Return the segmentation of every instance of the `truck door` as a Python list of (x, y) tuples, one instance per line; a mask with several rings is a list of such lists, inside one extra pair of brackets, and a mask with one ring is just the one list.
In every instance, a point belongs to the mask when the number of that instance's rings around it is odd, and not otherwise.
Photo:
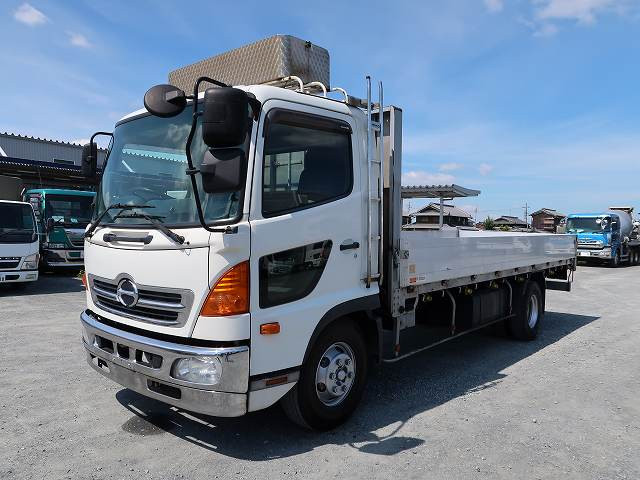
[[(252, 344), (251, 375), (270, 372), (300, 365), (310, 337), (318, 322), (329, 309), (348, 300), (377, 293), (364, 287), (363, 256), (365, 252), (363, 209), (365, 200), (360, 186), (359, 151), (353, 120), (350, 116), (303, 105), (271, 100), (265, 104), (256, 151), (251, 211), (251, 340)], [(279, 322), (280, 333), (273, 335), (261, 335), (259, 326), (272, 322)]]

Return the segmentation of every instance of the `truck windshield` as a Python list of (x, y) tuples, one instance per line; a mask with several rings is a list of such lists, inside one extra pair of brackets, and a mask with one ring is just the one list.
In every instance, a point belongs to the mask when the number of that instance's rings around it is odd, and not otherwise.
[(606, 232), (610, 231), (610, 218), (606, 217), (573, 217), (567, 219), (567, 233), (600, 233), (604, 231)]
[(55, 224), (70, 227), (84, 228), (89, 223), (92, 213), (93, 196), (80, 195), (48, 194), (45, 201), (46, 202), (45, 213), (46, 218), (52, 218)]
[(32, 208), (28, 205), (0, 202), (0, 243), (30, 243), (35, 241), (35, 226)]
[[(149, 115), (141, 117), (122, 123), (115, 128), (112, 145), (96, 202), (95, 219), (109, 206), (116, 203), (150, 205), (155, 208), (144, 211), (169, 226), (193, 226), (199, 223), (190, 178), (186, 173), (187, 165), (185, 148), (191, 125), (191, 108), (187, 109), (177, 116), (170, 118), (161, 118)], [(205, 221), (223, 223), (237, 217), (241, 191), (212, 194), (204, 193), (201, 186), (201, 176), (197, 175), (199, 189)], [(197, 126), (191, 150), (194, 167), (198, 168), (203, 158), (206, 147), (202, 141), (200, 125)], [(105, 215), (105, 223), (138, 224), (147, 222), (138, 218), (118, 217), (119, 210), (115, 209)]]

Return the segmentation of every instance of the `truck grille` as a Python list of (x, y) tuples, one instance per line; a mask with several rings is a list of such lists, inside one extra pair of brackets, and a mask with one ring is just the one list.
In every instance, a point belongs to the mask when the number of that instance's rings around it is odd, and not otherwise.
[(118, 284), (124, 277), (112, 280), (90, 276), (91, 293), (94, 304), (106, 311), (129, 318), (145, 322), (168, 326), (180, 327), (184, 325), (189, 315), (193, 300), (193, 294), (190, 290), (174, 289), (138, 285), (138, 301), (132, 306), (125, 306), (118, 300), (117, 295)]
[(601, 241), (597, 240), (596, 240), (583, 239), (578, 242), (578, 248), (595, 249), (599, 249), (603, 248), (603, 245)]
[(84, 238), (73, 238), (69, 237), (69, 239), (71, 243), (74, 247), (84, 247)]
[(0, 257), (0, 270), (5, 269), (13, 269), (17, 268), (20, 262), (20, 257)]

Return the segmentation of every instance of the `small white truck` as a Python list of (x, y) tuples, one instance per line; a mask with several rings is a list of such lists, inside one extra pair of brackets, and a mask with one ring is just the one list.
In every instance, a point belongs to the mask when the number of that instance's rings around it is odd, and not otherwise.
[[(434, 231), (402, 230), (402, 196), (464, 196), (465, 189), (455, 186), (401, 188), (402, 110), (383, 104), (381, 83), (377, 103), (372, 102), (370, 81), (367, 77), (367, 98), (361, 100), (328, 85), (328, 52), (314, 45), (288, 36), (276, 36), (173, 73), (174, 84), (189, 85), (188, 93), (171, 84), (152, 87), (145, 96), (145, 109), (130, 113), (116, 124), (103, 173), (92, 222), (87, 228), (85, 250), (87, 309), (80, 314), (88, 363), (100, 373), (130, 389), (182, 409), (214, 416), (239, 416), (281, 402), (290, 419), (311, 429), (324, 430), (338, 426), (353, 412), (362, 396), (368, 373), (377, 362), (393, 362), (447, 340), (501, 321), (516, 339), (533, 340), (544, 318), (545, 288), (569, 289), (576, 258), (575, 236), (566, 235), (490, 232), (440, 228)], [(84, 151), (83, 170), (87, 176), (95, 175), (95, 145), (92, 139)], [(203, 69), (217, 78), (201, 77)]]
[(33, 209), (30, 203), (6, 200), (0, 200), (0, 284), (9, 284), (15, 287), (24, 287), (30, 282), (36, 281), (38, 277), (39, 247), (39, 238)]

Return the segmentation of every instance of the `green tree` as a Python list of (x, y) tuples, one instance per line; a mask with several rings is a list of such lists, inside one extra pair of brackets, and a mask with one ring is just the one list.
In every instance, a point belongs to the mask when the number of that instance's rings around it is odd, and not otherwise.
[(493, 220), (489, 215), (483, 222), (484, 229), (487, 230), (493, 230), (495, 229), (495, 225)]

